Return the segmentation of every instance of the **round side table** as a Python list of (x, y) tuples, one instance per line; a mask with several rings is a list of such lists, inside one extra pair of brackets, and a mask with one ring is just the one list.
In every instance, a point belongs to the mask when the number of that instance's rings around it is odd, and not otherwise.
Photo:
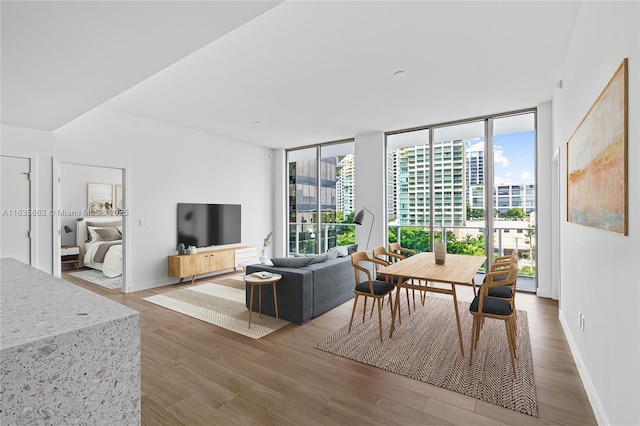
[(278, 318), (278, 308), (276, 288), (276, 283), (283, 277), (278, 274), (273, 274), (267, 278), (260, 278), (256, 276), (252, 275), (247, 275), (243, 277), (244, 281), (251, 286), (250, 293), (249, 320), (248, 328), (250, 329), (252, 312), (254, 291), (255, 286), (259, 286), (259, 314), (261, 318), (262, 292), (262, 286), (271, 284), (273, 288), (273, 292), (275, 309), (276, 318)]

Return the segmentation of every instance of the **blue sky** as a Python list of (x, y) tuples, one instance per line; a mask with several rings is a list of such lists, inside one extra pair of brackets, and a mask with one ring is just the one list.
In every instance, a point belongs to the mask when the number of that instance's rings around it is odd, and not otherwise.
[[(530, 184), (535, 183), (535, 133), (532, 129), (531, 131), (498, 135), (494, 136), (494, 180), (496, 184)], [(480, 138), (467, 139), (467, 150), (483, 149), (484, 140)]]

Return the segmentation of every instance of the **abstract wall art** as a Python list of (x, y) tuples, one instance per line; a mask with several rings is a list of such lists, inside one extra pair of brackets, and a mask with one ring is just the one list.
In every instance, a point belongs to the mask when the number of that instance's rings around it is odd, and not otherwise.
[(627, 109), (628, 99), (628, 62), (625, 58), (567, 142), (567, 221), (574, 223), (597, 228), (622, 235), (628, 235), (628, 195), (627, 162), (628, 114)]

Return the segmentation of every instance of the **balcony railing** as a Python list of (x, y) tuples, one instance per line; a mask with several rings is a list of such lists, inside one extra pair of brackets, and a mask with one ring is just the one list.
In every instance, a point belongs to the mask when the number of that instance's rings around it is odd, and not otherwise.
[[(536, 280), (536, 259), (535, 228), (529, 227), (525, 228), (498, 226), (494, 228), (494, 256), (510, 255), (513, 250), (518, 250), (519, 270), (517, 288), (521, 290), (535, 291), (537, 287)], [(314, 223), (289, 222), (289, 255), (317, 253), (317, 243), (320, 238), (320, 254), (337, 245), (349, 245), (355, 243), (355, 224), (329, 223), (320, 225)], [(453, 226), (446, 226), (439, 229), (434, 230), (434, 240), (439, 239), (443, 231), (447, 238), (447, 252), (452, 253), (486, 255), (484, 246), (485, 234), (485, 227)], [(388, 227), (389, 241), (398, 241), (404, 247), (419, 251), (431, 251), (429, 244), (429, 231), (422, 226), (409, 225), (405, 226), (392, 225)]]

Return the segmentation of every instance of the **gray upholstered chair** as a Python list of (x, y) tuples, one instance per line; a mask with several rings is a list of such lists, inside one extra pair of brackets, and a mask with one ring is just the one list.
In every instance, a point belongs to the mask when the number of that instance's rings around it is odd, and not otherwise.
[(379, 281), (371, 276), (375, 273), (375, 269), (372, 265), (379, 264), (384, 266), (387, 264), (383, 260), (372, 258), (364, 251), (351, 254), (351, 261), (354, 268), (356, 286), (353, 291), (355, 295), (354, 303), (348, 331), (350, 333), (355, 312), (358, 300), (360, 296), (364, 296), (364, 303), (362, 321), (365, 322), (366, 306), (368, 298), (373, 298), (375, 304), (377, 300), (379, 325), (380, 339), (382, 342), (382, 314), (381, 299), (388, 295), (389, 297), (389, 305), (393, 313), (393, 303), (391, 294), (395, 287), (392, 283), (385, 281)]
[(504, 281), (510, 282), (515, 280), (517, 276), (517, 263), (511, 262), (507, 267), (499, 270), (487, 273), (486, 279), (480, 288), (478, 294), (473, 300), (470, 306), (470, 312), (473, 317), (472, 330), (472, 334), (469, 365), (472, 364), (474, 350), (477, 349), (477, 345), (480, 337), (480, 333), (485, 319), (496, 319), (504, 321), (514, 377), (517, 377), (515, 364), (516, 354), (516, 325), (515, 306), (508, 300), (489, 296), (490, 289), (497, 287), (502, 286)]
[[(380, 259), (386, 262), (387, 265), (401, 260), (406, 259), (404, 255), (393, 252), (388, 251), (382, 246), (373, 249), (373, 257)], [(391, 276), (389, 280), (384, 274), (377, 273), (376, 279), (380, 281), (393, 281), (397, 280), (397, 277), (392, 277)], [(409, 290), (410, 289), (406, 288), (407, 303), (409, 315), (411, 312), (409, 297)], [(415, 309), (415, 290), (412, 290), (414, 311)], [(378, 269), (378, 264), (376, 264), (376, 273)], [(407, 281), (406, 277), (403, 282)]]

